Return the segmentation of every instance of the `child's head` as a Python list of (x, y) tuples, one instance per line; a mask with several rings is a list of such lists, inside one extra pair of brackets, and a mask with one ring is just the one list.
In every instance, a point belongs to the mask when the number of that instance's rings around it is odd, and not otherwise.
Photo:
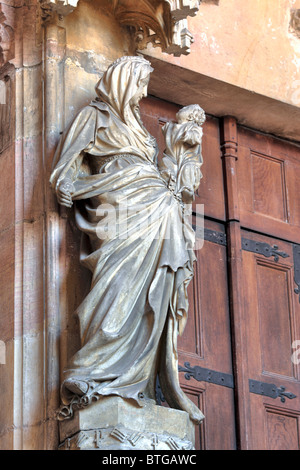
[(180, 124), (185, 123), (189, 121), (193, 121), (199, 125), (200, 126), (204, 123), (206, 118), (203, 109), (197, 104), (193, 104), (195, 105), (190, 105), (182, 108), (176, 115), (177, 121)]

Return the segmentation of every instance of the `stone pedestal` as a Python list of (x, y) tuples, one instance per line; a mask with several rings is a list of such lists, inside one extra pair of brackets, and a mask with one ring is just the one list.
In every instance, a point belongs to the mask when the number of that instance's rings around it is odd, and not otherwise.
[(73, 418), (60, 423), (60, 450), (190, 450), (194, 450), (195, 427), (186, 412), (163, 407), (150, 402), (141, 408), (130, 402), (118, 397), (106, 397), (84, 409), (76, 411)]

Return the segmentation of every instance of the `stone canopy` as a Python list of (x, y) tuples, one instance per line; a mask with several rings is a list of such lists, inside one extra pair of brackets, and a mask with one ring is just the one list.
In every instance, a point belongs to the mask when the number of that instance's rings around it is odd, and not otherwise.
[[(137, 2), (133, 0), (113, 0), (107, 4), (107, 7), (122, 26), (129, 29), (137, 50), (144, 50), (150, 42), (155, 47), (160, 47), (162, 51), (175, 56), (186, 55), (190, 53), (190, 47), (194, 40), (192, 35), (188, 29), (187, 16), (195, 16), (199, 10), (200, 0), (141, 0)], [(79, 0), (42, 0), (42, 9), (48, 13), (45, 16), (48, 20), (54, 12), (63, 16), (70, 14), (77, 7)], [(99, 3), (104, 3), (104, 0), (98, 0)]]

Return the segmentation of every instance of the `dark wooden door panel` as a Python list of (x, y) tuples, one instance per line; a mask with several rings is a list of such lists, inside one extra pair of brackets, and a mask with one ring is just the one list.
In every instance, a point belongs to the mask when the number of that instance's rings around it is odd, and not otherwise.
[[(292, 360), (294, 341), (300, 337), (300, 306), (297, 296), (294, 291), (294, 267), (293, 244), (252, 233), (243, 232), (243, 237), (270, 246), (276, 246), (284, 256), (279, 257), (275, 254), (269, 257), (255, 251), (243, 251), (244, 281), (244, 317), (243, 328), (248, 361), (245, 369), (249, 382), (248, 395), (245, 399), (249, 406), (248, 420), (250, 424), (251, 436), (249, 446), (253, 449), (291, 449), (299, 446), (299, 434), (295, 432), (299, 425), (300, 399), (300, 382), (299, 365)], [(290, 440), (289, 434), (294, 435)]]
[(293, 308), (292, 295), (292, 267), (272, 261), (268, 261), (256, 259), (257, 306), (259, 315), (259, 337), (260, 341), (263, 345), (261, 356), (261, 365), (263, 373), (274, 374), (289, 377), (295, 377), (295, 371), (290, 357), (291, 345), (295, 336), (294, 328), (295, 318), (295, 312)]
[(281, 409), (270, 406), (265, 406), (265, 419), (267, 440), (266, 445), (267, 449), (272, 450), (300, 450), (300, 419), (300, 413)]
[(201, 169), (203, 176), (199, 190), (199, 197), (196, 197), (195, 204), (204, 204), (204, 214), (208, 217), (223, 221), (226, 219), (225, 212), (225, 205), (224, 188), (222, 168), (222, 163), (220, 151), (220, 141), (219, 122), (217, 119), (207, 116), (207, 119), (203, 127), (203, 135), (202, 150), (204, 163)]
[(298, 189), (300, 180), (300, 147), (269, 136), (265, 136), (239, 127), (238, 142), (238, 149), (239, 157), (238, 166), (239, 200), (241, 216), (241, 223), (244, 227), (295, 242), (300, 244), (300, 193)]
[[(188, 384), (190, 383), (185, 384), (181, 384), (182, 389), (189, 398), (198, 408), (202, 410), (206, 410), (205, 402), (206, 400), (205, 394), (205, 390), (199, 386), (193, 387), (193, 384)], [(195, 435), (195, 450), (205, 450), (207, 445), (207, 441), (205, 429), (205, 423), (203, 422), (198, 426), (196, 426)]]
[(284, 161), (280, 159), (250, 151), (253, 200), (253, 211), (272, 218), (286, 222), (288, 222), (286, 193)]
[(234, 429), (230, 424), (235, 413), (234, 396), (231, 389), (208, 383), (202, 383), (200, 388), (197, 386), (193, 387), (193, 382), (182, 381), (182, 388), (190, 399), (198, 406), (202, 409), (206, 419), (196, 429), (196, 450), (236, 450), (236, 438)]
[(280, 405), (276, 406), (265, 401), (262, 403), (261, 397), (253, 395), (250, 400), (250, 405), (252, 413), (251, 418), (251, 427), (252, 431), (251, 436), (251, 444), (250, 449), (255, 450), (300, 450), (300, 415), (299, 411), (291, 410), (281, 407)]
[[(186, 331), (182, 338), (179, 338), (178, 347), (185, 360), (189, 360), (198, 365), (227, 373), (232, 373), (231, 342), (227, 271), (227, 261), (226, 246), (218, 243), (204, 240), (203, 248), (196, 251), (197, 261), (195, 268), (195, 275), (193, 280), (189, 287), (189, 319)], [(223, 234), (225, 229), (220, 224), (215, 224), (205, 219), (205, 227)], [(191, 340), (193, 334), (197, 334), (196, 343), (198, 348), (193, 350)]]
[[(233, 371), (232, 371), (230, 320), (228, 292), (226, 243), (224, 243), (224, 226), (205, 219), (205, 229), (210, 231), (208, 239), (205, 239), (202, 248), (196, 251), (197, 259), (194, 278), (189, 287), (189, 318), (186, 329), (182, 337), (178, 339), (179, 363), (183, 370), (180, 374), (180, 378), (183, 389), (189, 388), (194, 394), (202, 396), (202, 410), (206, 418), (199, 431), (199, 449), (216, 450), (236, 449)], [(218, 236), (212, 237), (212, 232), (217, 232)]]
[(300, 184), (300, 162), (299, 153), (297, 152), (298, 156), (298, 160), (296, 162), (291, 160), (286, 161), (285, 164), (286, 178), (288, 182), (288, 214), (290, 225), (300, 227), (300, 190), (299, 192)]

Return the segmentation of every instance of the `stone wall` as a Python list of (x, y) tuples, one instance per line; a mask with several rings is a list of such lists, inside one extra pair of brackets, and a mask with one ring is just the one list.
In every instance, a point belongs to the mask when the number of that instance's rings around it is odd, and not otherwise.
[(275, 2), (271, 0), (253, 0), (249, 1), (231, 0), (220, 0), (216, 2), (206, 0), (201, 3), (197, 16), (189, 19), (189, 29), (194, 37), (194, 44), (189, 55), (176, 58), (163, 53), (158, 49), (150, 48), (146, 51), (151, 56), (183, 68), (268, 97), (294, 105), (300, 106), (300, 48), (298, 12), (300, 8), (300, 0), (282, 0)]

